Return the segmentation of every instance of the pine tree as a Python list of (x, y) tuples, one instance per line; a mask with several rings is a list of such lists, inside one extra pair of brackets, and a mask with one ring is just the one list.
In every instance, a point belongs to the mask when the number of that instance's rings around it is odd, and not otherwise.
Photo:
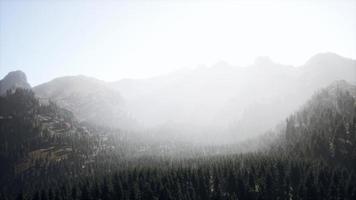
[(40, 200), (40, 195), (38, 191), (35, 191), (37, 192), (33, 195), (32, 200)]
[(314, 181), (314, 177), (311, 171), (307, 177), (305, 184), (306, 188), (306, 199), (309, 200), (314, 200), (318, 198), (317, 191), (317, 187), (316, 189)]
[(78, 194), (76, 186), (74, 186), (72, 187), (71, 196), (72, 200), (76, 200), (78, 196)]
[(48, 200), (47, 192), (44, 190), (42, 190), (41, 193), (41, 200)]
[(121, 182), (119, 177), (117, 173), (114, 176), (112, 183), (113, 181), (113, 191), (114, 199), (118, 200), (123, 199), (123, 190)]
[(89, 193), (88, 189), (87, 184), (84, 184), (81, 188), (81, 193), (80, 200), (89, 200), (91, 199)]
[(162, 200), (173, 200), (172, 195), (167, 188), (164, 188), (162, 192), (161, 191), (159, 199)]

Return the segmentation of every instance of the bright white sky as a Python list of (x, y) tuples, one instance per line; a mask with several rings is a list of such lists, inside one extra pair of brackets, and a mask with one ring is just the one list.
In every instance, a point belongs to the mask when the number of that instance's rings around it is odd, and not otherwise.
[(343, 56), (356, 58), (356, 0), (318, 1), (314, 0), (256, 1), (194, 1), (171, 0), (161, 1), (71, 1), (67, 0), (51, 1), (0, 0), (0, 79), (10, 71), (20, 69), (26, 73), (31, 84), (35, 85), (60, 76), (82, 74), (109, 81), (124, 78), (143, 78), (166, 73), (182, 68), (192, 68), (203, 64), (209, 66), (222, 60), (234, 65), (246, 65), (253, 62), (255, 56), (269, 56), (273, 60), (284, 64), (301, 65), (311, 56), (320, 52), (334, 52)]

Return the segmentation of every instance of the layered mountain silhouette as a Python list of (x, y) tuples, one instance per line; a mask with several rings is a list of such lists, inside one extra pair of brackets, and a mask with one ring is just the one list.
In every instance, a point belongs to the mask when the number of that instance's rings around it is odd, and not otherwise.
[[(25, 74), (13, 71), (0, 82), (2, 88), (8, 88), (0, 98), (0, 199), (84, 199), (117, 199), (132, 199), (130, 194), (149, 194), (147, 200), (154, 196), (165, 199), (183, 188), (195, 198), (199, 195), (204, 199), (214, 197), (218, 199), (235, 198), (237, 193), (241, 199), (273, 199), (277, 197), (281, 199), (297, 198), (302, 199), (354, 199), (356, 193), (354, 173), (356, 166), (356, 108), (355, 61), (329, 53), (315, 56), (302, 66), (294, 67), (275, 63), (266, 57), (258, 58), (253, 65), (245, 68), (230, 66), (224, 62), (212, 67), (178, 72), (165, 76), (142, 80), (123, 80), (119, 82), (109, 83), (83, 76), (62, 77), (32, 88), (27, 84)], [(128, 116), (131, 111), (141, 120), (150, 125), (151, 129), (139, 128), (135, 131), (121, 131), (125, 125), (137, 127)], [(235, 142), (250, 137), (256, 138), (243, 142)], [(177, 142), (180, 136), (186, 140)], [(170, 185), (164, 191), (162, 185)], [(276, 127), (271, 131), (266, 132), (270, 127)], [(227, 139), (232, 144), (223, 144)]]
[[(112, 132), (104, 128), (95, 128), (81, 124), (76, 120), (71, 112), (52, 103), (41, 105), (31, 90), (18, 88), (14, 92), (0, 98), (1, 107), (0, 112), (0, 158), (1, 164), (0, 183), (4, 184), (7, 180), (26, 174), (35, 174), (44, 169), (55, 174), (56, 166), (70, 166), (75, 165), (96, 167), (99, 159), (107, 159), (118, 153), (125, 158), (141, 155), (163, 155), (169, 151), (181, 152), (185, 149), (177, 149), (173, 144), (158, 146), (150, 140), (143, 142), (138, 142), (134, 135), (127, 135), (124, 140), (122, 133)], [(205, 149), (193, 148), (187, 144), (179, 147), (189, 148), (197, 155), (218, 155), (254, 151), (264, 148), (270, 150), (263, 153), (281, 156), (282, 155), (310, 159), (316, 159), (331, 164), (354, 169), (355, 165), (356, 151), (355, 129), (356, 125), (356, 86), (343, 81), (337, 81), (315, 93), (297, 112), (289, 115), (282, 128), (278, 129), (273, 135), (262, 136), (250, 143), (221, 146), (217, 145), (213, 148)], [(83, 174), (87, 173), (84, 168), (76, 173)], [(107, 139), (122, 138), (114, 142)], [(68, 173), (69, 168), (65, 167), (64, 173)], [(148, 133), (142, 132), (141, 138)], [(113, 153), (112, 149), (121, 150)], [(110, 164), (116, 164), (110, 160)]]
[(202, 67), (192, 70), (184, 70), (163, 76), (146, 79), (128, 79), (115, 82), (109, 85), (120, 92), (125, 99), (131, 112), (147, 126), (158, 127), (192, 126), (196, 129), (205, 129), (204, 133), (217, 129), (221, 133), (223, 129), (239, 139), (252, 137), (272, 128), (291, 113), (296, 110), (317, 90), (337, 80), (344, 80), (354, 84), (356, 80), (356, 61), (331, 53), (321, 53), (312, 57), (303, 65), (298, 67), (276, 63), (267, 57), (260, 57), (256, 59), (255, 63), (247, 67), (234, 66), (221, 62), (211, 67)]
[[(245, 67), (232, 66), (222, 61), (211, 67), (201, 67), (191, 70), (182, 70), (167, 75), (143, 79), (126, 79), (114, 82), (106, 82), (83, 76), (61, 77), (33, 88), (36, 95), (43, 102), (53, 101), (60, 106), (69, 110), (81, 121), (85, 121), (99, 125), (132, 130), (141, 126), (163, 134), (171, 134), (182, 137), (198, 136), (197, 141), (202, 136), (210, 136), (214, 142), (224, 138), (228, 141), (241, 140), (259, 135), (272, 128), (291, 113), (299, 108), (315, 91), (328, 85), (337, 80), (344, 80), (352, 84), (356, 83), (356, 60), (345, 58), (333, 53), (321, 53), (312, 57), (303, 65), (298, 67), (276, 63), (267, 57), (258, 57), (253, 65)], [(10, 72), (0, 83), (1, 93), (5, 94), (6, 90), (18, 87), (29, 88), (25, 75), (21, 72)], [(229, 137), (220, 137), (222, 135)]]
[(303, 65), (295, 68), (293, 72), (284, 74), (285, 78), (284, 82), (280, 81), (280, 77), (275, 77), (275, 80), (270, 80), (269, 83), (264, 82), (256, 87), (260, 89), (262, 95), (265, 90), (268, 94), (272, 94), (273, 91), (277, 91), (272, 99), (258, 100), (258, 98), (244, 110), (243, 115), (237, 123), (238, 124), (233, 123), (232, 128), (246, 134), (251, 134), (252, 131), (257, 134), (271, 128), (281, 120), (286, 117), (292, 112), (298, 109), (314, 92), (338, 80), (344, 80), (355, 85), (356, 81), (356, 61), (354, 60), (345, 58), (332, 53), (322, 53), (314, 56)]

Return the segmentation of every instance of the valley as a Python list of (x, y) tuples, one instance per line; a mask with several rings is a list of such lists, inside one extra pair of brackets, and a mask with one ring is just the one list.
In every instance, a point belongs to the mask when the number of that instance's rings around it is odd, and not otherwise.
[[(0, 158), (1, 166), (0, 187), (0, 199), (39, 199), (43, 200), (72, 199), (202, 199), (354, 199), (356, 194), (355, 180), (356, 158), (356, 110), (355, 61), (330, 54), (322, 54), (307, 62), (309, 69), (305, 71), (304, 67), (294, 69), (264, 61), (257, 65), (267, 65), (265, 73), (272, 74), (284, 67), (291, 75), (285, 80), (275, 80), (275, 86), (243, 84), (234, 83), (236, 76), (228, 81), (231, 86), (225, 95), (214, 91), (227, 86), (220, 81), (227, 81), (226, 77), (232, 68), (218, 66), (180, 74), (177, 78), (163, 77), (147, 80), (131, 80), (130, 92), (119, 82), (110, 83), (82, 76), (59, 78), (32, 88), (18, 82), (27, 82), (23, 72), (12, 72), (0, 82), (1, 93), (0, 100)], [(236, 119), (220, 118), (226, 123), (207, 123), (212, 115), (221, 116), (221, 110), (232, 102), (237, 94), (245, 93), (252, 88), (254, 92), (245, 99), (252, 98), (257, 101), (236, 100), (235, 105), (250, 104), (243, 110), (236, 110), (239, 106), (230, 107), (224, 111), (241, 113)], [(132, 105), (138, 109), (140, 104), (155, 110), (150, 126), (143, 116), (149, 114), (149, 110), (131, 111)], [(235, 69), (249, 82), (256, 78), (257, 73), (250, 69)], [(211, 110), (199, 111), (193, 108), (197, 100), (204, 102)], [(214, 108), (216, 101), (209, 98), (215, 97), (230, 99), (229, 103)], [(320, 64), (331, 63), (330, 59), (336, 63), (327, 70), (313, 72)], [(186, 118), (184, 114), (169, 109), (180, 108), (182, 112), (188, 112), (191, 118)], [(198, 94), (202, 87), (211, 88), (208, 93)], [(157, 110), (157, 105), (168, 106), (168, 110)], [(189, 83), (190, 94), (181, 94), (189, 89), (184, 85)], [(206, 114), (207, 119), (193, 120)], [(217, 70), (224, 78), (218, 79)], [(306, 75), (298, 76), (305, 73), (312, 77), (308, 80)], [(170, 84), (166, 80), (176, 80)], [(175, 95), (185, 97), (175, 99)], [(268, 116), (276, 116), (272, 121)], [(166, 101), (158, 104), (159, 99)], [(289, 99), (281, 101), (280, 97)], [(246, 74), (252, 74), (249, 79)]]

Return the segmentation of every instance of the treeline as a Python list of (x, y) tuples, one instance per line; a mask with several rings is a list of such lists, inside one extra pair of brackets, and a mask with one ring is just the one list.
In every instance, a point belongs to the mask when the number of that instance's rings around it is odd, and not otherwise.
[[(356, 181), (355, 177), (356, 161), (356, 105), (354, 96), (342, 87), (337, 85), (318, 92), (300, 111), (290, 116), (280, 130), (264, 137), (270, 140), (251, 140), (249, 146), (260, 146), (263, 142), (264, 149), (254, 153), (237, 154), (244, 145), (195, 148), (191, 146), (172, 142), (163, 144), (143, 137), (142, 133), (126, 133), (102, 127), (96, 127), (89, 124), (78, 123), (70, 112), (60, 108), (53, 103), (41, 105), (31, 91), (19, 90), (4, 97), (0, 97), (0, 128), (1, 132), (0, 137), (1, 180), (0, 199), (55, 200), (76, 199), (80, 200), (141, 199), (263, 199), (356, 199)], [(51, 154), (44, 158), (31, 158), (32, 166), (20, 173), (14, 172), (14, 166), (19, 166), (18, 161), (30, 158), (29, 153), (44, 148), (48, 151), (61, 150), (60, 155), (66, 155), (61, 160)], [(61, 151), (70, 147), (67, 153)], [(49, 148), (55, 146), (54, 150)]]
[[(356, 103), (355, 98), (349, 91), (344, 89), (341, 85), (334, 85), (326, 89), (322, 90), (314, 95), (312, 99), (306, 103), (302, 109), (289, 117), (286, 122), (285, 128), (281, 132), (277, 143), (272, 146), (277, 154), (284, 153), (291, 156), (296, 157), (322, 160), (329, 164), (343, 166), (352, 169), (356, 169)], [(351, 92), (356, 92), (355, 86)]]
[[(45, 104), (41, 104), (32, 91), (25, 89), (18, 89), (13, 92), (8, 92), (6, 96), (0, 96), (0, 188), (10, 195), (19, 191), (19, 189), (34, 186), (40, 186), (39, 183), (44, 182), (44, 185), (61, 179), (68, 180), (70, 174), (81, 174), (81, 167), (99, 147), (101, 138), (81, 126), (75, 119), (71, 112), (61, 108), (52, 102)], [(67, 176), (68, 178), (62, 178)]]
[(196, 159), (181, 161), (154, 166), (137, 166), (119, 170), (108, 175), (91, 177), (78, 179), (77, 181), (44, 190), (38, 190), (31, 194), (19, 194), (16, 199), (47, 200), (60, 200), (64, 199), (79, 200), (86, 200), (97, 199), (108, 200), (112, 199), (151, 200), (157, 199), (164, 200), (185, 200), (252, 199), (308, 199), (312, 200), (325, 199), (356, 199), (356, 177), (354, 171), (346, 168), (334, 167), (318, 161), (313, 162), (291, 157), (275, 157), (256, 154)]

